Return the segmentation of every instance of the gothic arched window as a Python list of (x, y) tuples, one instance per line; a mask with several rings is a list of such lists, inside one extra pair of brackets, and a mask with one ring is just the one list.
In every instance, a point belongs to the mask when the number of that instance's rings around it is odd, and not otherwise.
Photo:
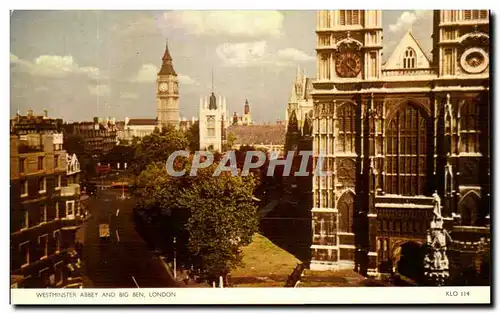
[(339, 226), (339, 232), (345, 232), (354, 233), (354, 194), (351, 192), (347, 192), (342, 195), (337, 204), (338, 204)]
[(408, 47), (405, 52), (403, 59), (403, 67), (406, 69), (411, 69), (416, 67), (416, 55), (415, 50), (410, 47)]
[(465, 196), (462, 200), (459, 205), (459, 213), (461, 216), (461, 225), (470, 226), (475, 225), (477, 217), (479, 205), (479, 197), (474, 193), (470, 193)]
[(356, 125), (356, 109), (355, 105), (350, 103), (346, 103), (340, 107), (337, 114), (337, 118), (339, 125), (339, 132), (337, 144), (338, 145), (337, 150), (342, 152), (346, 152), (355, 153)]
[(479, 137), (480, 133), (479, 118), (479, 107), (477, 104), (469, 103), (464, 103), (460, 108), (460, 139), (461, 143), (460, 152), (479, 152)]
[(425, 194), (426, 188), (426, 175), (427, 169), (426, 165), (427, 143), (426, 137), (427, 133), (427, 125), (426, 120), (417, 109), (408, 104), (399, 109), (390, 121), (387, 131), (386, 178), (386, 193), (392, 194), (411, 195), (421, 195)]
[(361, 24), (361, 10), (340, 10), (340, 25), (357, 25)]

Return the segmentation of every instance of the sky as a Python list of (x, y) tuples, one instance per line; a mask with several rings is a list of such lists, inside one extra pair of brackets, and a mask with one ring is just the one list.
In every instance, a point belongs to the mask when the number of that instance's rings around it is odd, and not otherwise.
[[(191, 118), (198, 115), (199, 98), (210, 94), (212, 87), (212, 69), (214, 73), (214, 93), (226, 97), (229, 111), (242, 113), (245, 99), (249, 101), (253, 118), (257, 123), (272, 122), (285, 117), (285, 111), (298, 64), (308, 77), (315, 77), (316, 11), (14, 11), (10, 18), (10, 114), (14, 115), (19, 110), (23, 115), (31, 108), (36, 114), (48, 110), (49, 116), (60, 118), (70, 122), (90, 120), (94, 117), (135, 118), (156, 118), (156, 75), (160, 67), (167, 38), (174, 67), (179, 77), (180, 107), (181, 117)], [(410, 29), (425, 52), (431, 54), (432, 11), (383, 11), (384, 44), (383, 59), (387, 59), (401, 37)]]

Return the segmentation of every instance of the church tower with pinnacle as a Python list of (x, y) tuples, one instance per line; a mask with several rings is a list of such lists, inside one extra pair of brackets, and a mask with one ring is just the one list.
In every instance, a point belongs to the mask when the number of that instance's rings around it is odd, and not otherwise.
[(157, 77), (157, 122), (160, 127), (171, 125), (177, 127), (179, 126), (179, 95), (178, 78), (173, 66), (172, 61), (167, 42), (162, 60), (162, 65)]

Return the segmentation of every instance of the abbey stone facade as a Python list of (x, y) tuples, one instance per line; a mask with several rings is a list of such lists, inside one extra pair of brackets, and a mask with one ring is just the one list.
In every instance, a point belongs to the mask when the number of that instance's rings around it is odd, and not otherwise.
[(322, 167), (330, 176), (313, 176), (311, 270), (353, 268), (363, 274), (377, 274), (397, 271), (402, 258), (411, 258), (411, 247), (421, 247), (425, 242), (435, 203), (432, 195), (437, 192), (442, 204), (441, 213), (453, 240), (448, 252), (452, 270), (458, 271), (477, 264), (478, 256), (489, 248), (490, 170), (489, 15), (488, 10), (442, 10), (433, 12), (433, 39), (432, 58), (426, 55), (410, 32), (406, 33), (386, 63), (382, 64), (383, 34), (381, 10), (332, 10), (317, 12), (317, 76), (313, 84), (313, 140), (314, 164), (318, 165), (318, 155), (324, 156)]

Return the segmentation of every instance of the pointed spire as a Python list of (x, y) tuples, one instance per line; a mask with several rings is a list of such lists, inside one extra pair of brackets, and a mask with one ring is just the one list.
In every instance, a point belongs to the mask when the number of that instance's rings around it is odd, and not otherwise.
[(172, 61), (172, 58), (169, 51), (168, 44), (168, 39), (167, 37), (166, 42), (165, 50), (162, 60), (165, 61), (167, 60)]
[(172, 58), (169, 51), (168, 44), (168, 40), (166, 40), (165, 52), (162, 58), (162, 66), (158, 74), (159, 75), (170, 75), (177, 76), (177, 75), (173, 67), (172, 60)]
[(212, 80), (212, 94), (214, 94), (214, 71), (212, 67), (212, 74), (211, 72), (212, 76), (211, 78)]
[(299, 64), (297, 64), (296, 73), (296, 82), (300, 82), (301, 78), (301, 69)]

